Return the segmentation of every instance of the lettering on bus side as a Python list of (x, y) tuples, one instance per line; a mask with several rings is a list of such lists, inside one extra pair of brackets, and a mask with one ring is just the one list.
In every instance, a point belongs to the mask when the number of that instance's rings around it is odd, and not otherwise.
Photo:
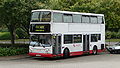
[(80, 44), (73, 44), (74, 47), (80, 47)]

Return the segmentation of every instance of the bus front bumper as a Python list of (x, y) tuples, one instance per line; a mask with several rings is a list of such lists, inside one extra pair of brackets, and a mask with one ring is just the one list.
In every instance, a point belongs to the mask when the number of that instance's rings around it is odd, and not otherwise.
[(39, 57), (50, 57), (48, 58), (56, 57), (56, 55), (44, 53), (29, 53), (30, 56)]

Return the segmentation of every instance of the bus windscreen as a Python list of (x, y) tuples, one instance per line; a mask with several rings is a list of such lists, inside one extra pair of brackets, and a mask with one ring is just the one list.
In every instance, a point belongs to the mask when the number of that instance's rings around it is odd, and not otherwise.
[(35, 11), (37, 12), (33, 12), (31, 18), (31, 22), (50, 22), (51, 20), (51, 12), (47, 11)]

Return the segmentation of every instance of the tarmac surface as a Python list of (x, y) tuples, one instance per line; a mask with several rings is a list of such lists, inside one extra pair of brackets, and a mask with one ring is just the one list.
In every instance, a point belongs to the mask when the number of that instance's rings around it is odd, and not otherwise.
[(35, 57), (31, 57), (27, 55), (10, 56), (8, 57), (0, 57), (0, 68), (120, 68), (119, 63), (120, 65), (120, 54), (109, 54), (108, 52), (105, 52), (101, 53), (97, 55), (87, 55), (77, 56), (71, 57), (67, 59), (57, 58), (58, 59), (54, 58), (43, 58)]

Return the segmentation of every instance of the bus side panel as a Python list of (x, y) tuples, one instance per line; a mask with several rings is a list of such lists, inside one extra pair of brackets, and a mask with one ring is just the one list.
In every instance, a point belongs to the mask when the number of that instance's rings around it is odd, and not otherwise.
[(78, 43), (74, 44), (64, 44), (62, 47), (62, 53), (63, 53), (65, 48), (68, 48), (70, 52), (70, 56), (77, 55), (82, 55), (83, 53), (83, 48), (82, 43)]

